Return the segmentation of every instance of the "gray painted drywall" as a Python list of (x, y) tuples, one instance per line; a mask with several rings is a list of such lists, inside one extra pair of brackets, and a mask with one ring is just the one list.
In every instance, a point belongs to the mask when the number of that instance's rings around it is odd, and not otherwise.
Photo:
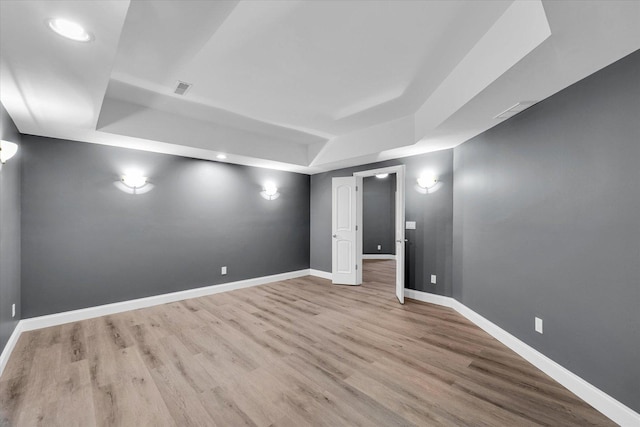
[[(20, 304), (21, 297), (20, 286), (20, 218), (20, 160), (22, 155), (20, 146), (17, 154), (5, 164), (0, 166), (0, 352), (4, 349), (10, 336), (13, 332), (21, 315)], [(20, 145), (21, 141), (20, 135), (15, 125), (2, 104), (0, 104), (0, 122), (1, 139), (16, 143)], [(16, 304), (16, 316), (12, 318), (12, 304)]]
[[(469, 307), (584, 379), (635, 410), (640, 411), (640, 209), (640, 53), (636, 52), (544, 101), (455, 149), (454, 250), (454, 296)], [(534, 315), (544, 320), (544, 335), (534, 332)]]
[[(22, 289), (24, 318), (228, 282), (309, 268), (309, 176), (305, 175), (84, 143), (23, 135), (22, 200)], [(134, 166), (148, 175), (154, 189), (144, 194), (131, 195), (119, 190), (114, 184), (125, 170)], [(270, 179), (280, 187), (281, 197), (270, 202), (259, 195), (262, 184)], [(228, 266), (228, 275), (221, 276), (221, 266)]]
[[(363, 178), (363, 222), (362, 226), (363, 234), (363, 254), (395, 254), (395, 199), (396, 183), (395, 174), (391, 174), (385, 178), (367, 177)], [(378, 251), (378, 245), (382, 247)]]
[[(453, 150), (445, 150), (427, 154), (365, 165), (313, 175), (311, 181), (311, 268), (327, 272), (331, 272), (331, 181), (333, 177), (350, 176), (355, 172), (402, 164), (406, 165), (406, 199), (405, 204), (407, 221), (417, 221), (417, 230), (406, 230), (406, 236), (409, 241), (406, 247), (406, 287), (447, 296), (451, 296), (452, 228), (453, 206)], [(439, 177), (441, 184), (436, 192), (429, 194), (422, 194), (416, 191), (416, 180), (422, 172), (432, 169)], [(437, 285), (430, 284), (430, 274), (437, 274)]]

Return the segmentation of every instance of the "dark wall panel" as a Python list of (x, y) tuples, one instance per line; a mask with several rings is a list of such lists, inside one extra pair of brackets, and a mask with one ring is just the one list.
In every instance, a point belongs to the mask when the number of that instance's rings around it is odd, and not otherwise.
[[(23, 136), (22, 224), (24, 317), (29, 317), (170, 292), (309, 268), (309, 176), (305, 175), (48, 138)], [(148, 176), (153, 188), (147, 193), (134, 195), (121, 191), (115, 183), (128, 168), (138, 168)], [(280, 187), (281, 197), (270, 202), (259, 195), (263, 182), (273, 180)], [(221, 266), (228, 266), (228, 275), (221, 276)]]
[[(22, 154), (20, 146), (18, 153), (4, 165), (0, 165), (0, 352), (3, 350), (9, 338), (13, 332), (21, 315), (20, 268), (20, 166)], [(21, 140), (19, 132), (4, 107), (0, 103), (0, 138), (20, 145)], [(12, 318), (12, 304), (16, 304), (16, 316)]]
[[(395, 201), (396, 185), (395, 174), (391, 174), (385, 178), (367, 177), (363, 178), (363, 254), (395, 254)], [(378, 245), (382, 247), (378, 251)]]
[[(640, 204), (640, 53), (636, 52), (455, 149), (454, 248), (454, 296), (468, 306), (591, 383), (638, 411), (640, 407)], [(544, 319), (544, 335), (534, 332), (534, 316)]]

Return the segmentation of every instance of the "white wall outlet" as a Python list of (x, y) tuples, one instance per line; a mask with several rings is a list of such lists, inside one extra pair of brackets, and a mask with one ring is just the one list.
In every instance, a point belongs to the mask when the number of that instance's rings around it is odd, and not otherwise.
[(12, 304), (12, 318), (14, 318), (16, 314), (15, 304), (16, 303)]
[(432, 273), (431, 278), (431, 282), (432, 284), (436, 284), (436, 275), (433, 275)]
[(226, 275), (227, 273), (227, 266), (223, 266), (222, 268), (221, 266), (221, 275)]
[(416, 229), (416, 222), (414, 221), (406, 221), (406, 229)]
[(543, 321), (541, 318), (535, 317), (535, 331), (541, 334), (543, 334)]
[(380, 251), (381, 249), (381, 245), (377, 245), (377, 250)]

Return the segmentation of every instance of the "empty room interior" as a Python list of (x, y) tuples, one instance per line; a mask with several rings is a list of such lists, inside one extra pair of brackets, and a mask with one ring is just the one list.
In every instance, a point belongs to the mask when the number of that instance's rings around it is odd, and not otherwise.
[(0, 426), (640, 426), (640, 1), (482, 0), (203, 1), (183, 0), (0, 0)]

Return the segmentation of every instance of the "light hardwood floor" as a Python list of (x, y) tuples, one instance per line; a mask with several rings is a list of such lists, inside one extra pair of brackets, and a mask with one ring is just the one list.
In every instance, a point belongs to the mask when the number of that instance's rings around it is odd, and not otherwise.
[(613, 423), (451, 309), (409, 300), (403, 307), (396, 302), (394, 292), (394, 261), (367, 261), (364, 273), (365, 283), (361, 287), (333, 286), (328, 280), (306, 277), (23, 333), (0, 380), (0, 424), (14, 426), (190, 426), (320, 426), (470, 425), (474, 426), (579, 425), (609, 425)]

